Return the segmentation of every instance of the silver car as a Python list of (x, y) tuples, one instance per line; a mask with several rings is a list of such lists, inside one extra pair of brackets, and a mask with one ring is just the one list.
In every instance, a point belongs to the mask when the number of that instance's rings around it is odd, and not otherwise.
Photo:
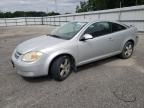
[(81, 65), (85, 64), (102, 59), (106, 58), (111, 56), (118, 55), (123, 59), (127, 59), (130, 58), (137, 43), (138, 38), (137, 34), (137, 30), (135, 27), (122, 24), (118, 23), (119, 22), (105, 21), (84, 22), (74, 21), (76, 22), (72, 22), (68, 23), (61, 27), (57, 29), (50, 34), (35, 38), (29, 40), (24, 42), (17, 46), (12, 55), (12, 63), (15, 68), (16, 66), (17, 72), (18, 74), (24, 77), (34, 77), (46, 75), (50, 75), (56, 80), (62, 81), (68, 77), (72, 71), (77, 71), (77, 67)]

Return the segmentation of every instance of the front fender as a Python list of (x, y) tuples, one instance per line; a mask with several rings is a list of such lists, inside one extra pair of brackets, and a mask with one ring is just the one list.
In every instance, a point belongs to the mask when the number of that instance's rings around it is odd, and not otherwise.
[(51, 64), (54, 59), (60, 55), (66, 54), (70, 55), (74, 58), (76, 58), (75, 55), (74, 55), (68, 51), (66, 50), (62, 51), (60, 51), (54, 52), (49, 55), (48, 56), (46, 60), (45, 64), (44, 68), (45, 66), (45, 72), (46, 70), (49, 74), (49, 69)]

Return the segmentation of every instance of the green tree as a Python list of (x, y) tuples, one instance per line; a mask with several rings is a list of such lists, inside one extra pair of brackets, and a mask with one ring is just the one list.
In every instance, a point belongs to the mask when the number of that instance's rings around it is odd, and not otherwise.
[(61, 14), (56, 12), (51, 11), (53, 12), (50, 12), (46, 15), (50, 16), (59, 15)]
[(76, 11), (77, 13), (81, 12), (85, 12), (89, 10), (88, 7), (88, 3), (84, 1), (84, 2), (81, 1), (79, 6), (76, 7)]
[(86, 2), (80, 2), (80, 3), (76, 8), (76, 12), (82, 12), (93, 11), (100, 10), (109, 9), (118, 8), (120, 7), (120, 3), (121, 3), (121, 7), (125, 7), (138, 5), (142, 5), (144, 4), (144, 0), (89, 0)]
[(22, 11), (18, 11), (11, 13), (13, 12), (4, 12), (0, 11), (0, 18), (8, 18), (21, 17), (38, 17), (47, 16), (60, 15), (60, 13), (53, 12), (47, 13), (39, 11), (40, 12), (32, 11), (26, 11), (28, 12)]

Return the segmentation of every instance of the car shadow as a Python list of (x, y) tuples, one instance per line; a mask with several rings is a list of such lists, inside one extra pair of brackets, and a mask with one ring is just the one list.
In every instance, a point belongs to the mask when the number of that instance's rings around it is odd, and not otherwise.
[(38, 83), (48, 81), (52, 81), (53, 80), (52, 77), (47, 75), (47, 76), (33, 77), (28, 78), (30, 77), (23, 77), (24, 80), (29, 82), (32, 83)]
[(116, 56), (112, 56), (114, 57), (111, 57), (104, 59), (93, 62), (86, 64), (83, 65), (78, 67), (77, 73), (78, 72), (80, 72), (87, 69), (101, 65), (103, 65), (109, 62), (111, 62), (119, 59), (121, 59)]

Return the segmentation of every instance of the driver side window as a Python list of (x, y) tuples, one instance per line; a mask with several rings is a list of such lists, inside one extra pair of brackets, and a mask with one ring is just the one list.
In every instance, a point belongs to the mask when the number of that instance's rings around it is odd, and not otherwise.
[(93, 36), (94, 38), (97, 37), (111, 33), (111, 27), (109, 23), (107, 22), (98, 22), (96, 23), (95, 23), (89, 26), (85, 32), (84, 34), (89, 34)]

